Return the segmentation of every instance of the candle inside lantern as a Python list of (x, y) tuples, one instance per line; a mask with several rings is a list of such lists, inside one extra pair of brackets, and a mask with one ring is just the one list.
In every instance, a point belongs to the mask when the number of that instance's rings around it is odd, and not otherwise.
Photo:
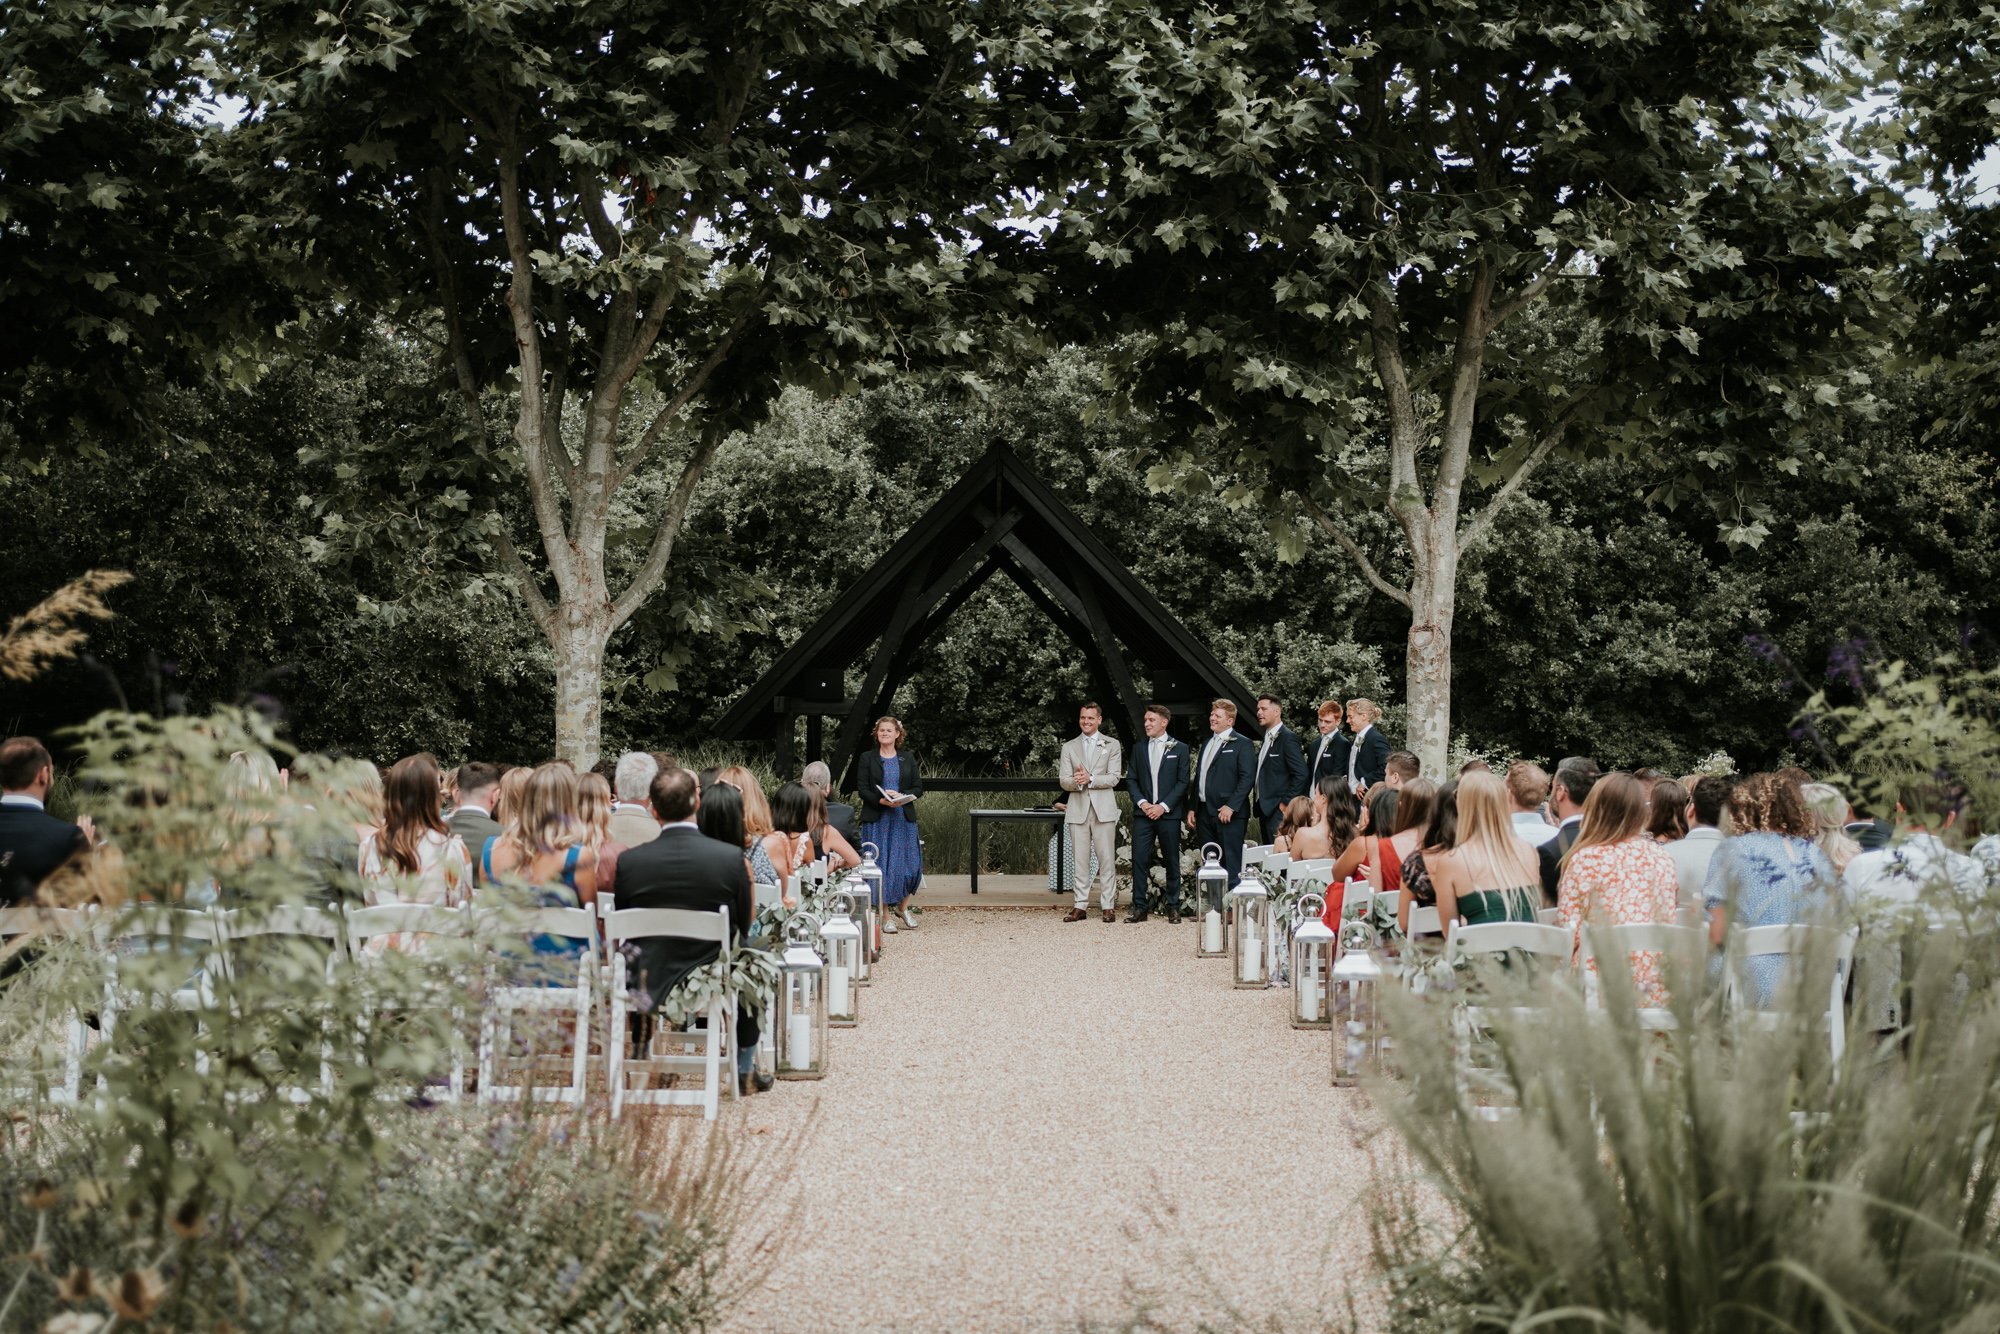
[(1317, 973), (1317, 955), (1311, 955), (1305, 971), (1297, 980), (1300, 991), (1299, 1001), (1301, 1019), (1308, 1023), (1316, 1023), (1320, 1016), (1320, 985)]
[(1247, 983), (1252, 983), (1262, 980), (1262, 942), (1260, 937), (1253, 933), (1245, 933), (1241, 940), (1241, 980)]
[(849, 968), (842, 964), (833, 964), (828, 971), (828, 984), (829, 1012), (834, 1015), (845, 1016), (851, 1013)]
[(785, 1064), (789, 1070), (810, 1070), (812, 1062), (812, 1025), (811, 1016), (803, 1013), (793, 1013), (788, 1018)]
[(1221, 913), (1215, 909), (1210, 909), (1204, 916), (1202, 931), (1203, 951), (1210, 954), (1217, 954), (1221, 952), (1223, 939), (1223, 926)]

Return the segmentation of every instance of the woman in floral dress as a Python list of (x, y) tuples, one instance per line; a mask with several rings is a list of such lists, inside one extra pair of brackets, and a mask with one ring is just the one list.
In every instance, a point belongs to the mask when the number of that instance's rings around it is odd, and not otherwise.
[[(1588, 927), (1641, 924), (1672, 924), (1677, 910), (1678, 882), (1674, 861), (1649, 830), (1651, 809), (1647, 785), (1629, 773), (1612, 773), (1597, 781), (1588, 797), (1578, 838), (1564, 858), (1558, 893), (1559, 923), (1573, 934), (1573, 960), (1581, 957), (1583, 931)], [(1669, 1002), (1658, 951), (1631, 951), (1630, 967), (1640, 1006), (1663, 1007)], [(1594, 957), (1586, 966), (1593, 975), (1598, 969)]]

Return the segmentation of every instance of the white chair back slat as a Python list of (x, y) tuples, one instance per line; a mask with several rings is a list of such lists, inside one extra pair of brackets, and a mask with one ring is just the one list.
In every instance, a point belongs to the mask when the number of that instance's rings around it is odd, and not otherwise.
[(470, 933), (473, 923), (470, 909), (431, 904), (397, 903), (351, 909), (345, 914), (349, 940), (357, 945), (375, 936), (400, 933), (451, 936), (462, 936)]
[(1246, 846), (1243, 853), (1242, 864), (1245, 870), (1262, 866), (1270, 852), (1271, 845), (1264, 844)]
[(217, 915), (222, 924), (224, 938), (232, 940), (263, 936), (295, 936), (331, 941), (340, 939), (341, 919), (333, 910), (308, 905), (283, 904), (252, 912), (240, 909), (219, 911)]
[(1287, 884), (1296, 884), (1314, 880), (1324, 883), (1330, 883), (1335, 859), (1327, 858), (1317, 858), (1292, 861), (1283, 869)]
[(106, 926), (104, 938), (107, 943), (139, 940), (178, 939), (213, 944), (222, 939), (223, 921), (213, 910), (157, 907), (149, 905), (128, 915), (118, 915)]
[[(594, 947), (598, 937), (597, 926), (598, 919), (592, 908), (552, 906), (535, 908), (527, 912), (521, 922), (526, 934), (543, 935), (588, 942)], [(509, 934), (519, 934), (511, 929)]]
[(1376, 891), (1364, 880), (1348, 880), (1343, 887), (1341, 895), (1341, 916), (1343, 920), (1363, 914), (1370, 908)]
[(1436, 936), (1444, 933), (1438, 910), (1434, 905), (1413, 905), (1409, 917), (1406, 935), (1412, 938), (1423, 936)]
[(782, 905), (782, 892), (777, 884), (760, 881), (753, 884), (753, 904), (756, 909), (776, 908)]
[(713, 911), (649, 908), (626, 908), (611, 914), (605, 921), (605, 940), (611, 944), (642, 938), (674, 938), (721, 943), (729, 939), (728, 914), (726, 910)]
[[(1579, 964), (1584, 966), (1586, 994), (1592, 1008), (1602, 1008), (1603, 993), (1600, 979), (1608, 960), (1618, 960), (1628, 967), (1633, 953), (1642, 951), (1657, 952), (1680, 962), (1682, 972), (1690, 972), (1702, 958), (1706, 943), (1706, 933), (1685, 925), (1653, 923), (1585, 925), (1578, 947)], [(1678, 1018), (1670, 1008), (1640, 1005), (1636, 1008), (1640, 1028), (1652, 1031), (1671, 1031), (1679, 1028)], [(1588, 966), (1595, 961), (1595, 974)]]
[[(1262, 870), (1280, 874), (1286, 874), (1292, 864), (1292, 860), (1289, 854), (1277, 852), (1267, 852), (1260, 864)], [(1249, 863), (1245, 862), (1245, 870), (1250, 869)]]
[(1572, 942), (1569, 934), (1558, 928), (1537, 923), (1507, 921), (1468, 926), (1454, 921), (1448, 935), (1447, 946), (1448, 957), (1454, 961), (1466, 955), (1499, 953), (1512, 950), (1568, 961), (1572, 953)]
[(0, 939), (24, 935), (65, 934), (87, 928), (92, 924), (92, 913), (86, 909), (71, 909), (31, 905), (0, 908)]
[(1558, 926), (1560, 922), (1560, 910), (1556, 908), (1542, 908), (1537, 910), (1536, 916), (1539, 924), (1550, 926)]

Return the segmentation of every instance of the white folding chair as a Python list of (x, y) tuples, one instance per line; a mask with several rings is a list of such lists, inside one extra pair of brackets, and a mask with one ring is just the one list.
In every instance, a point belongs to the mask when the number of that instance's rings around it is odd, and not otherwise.
[[(1258, 868), (1264, 871), (1284, 875), (1293, 861), (1288, 853), (1266, 852)], [(1245, 867), (1246, 872), (1252, 869), (1246, 860)]]
[(1267, 844), (1247, 845), (1243, 851), (1242, 865), (1245, 871), (1261, 867), (1270, 853), (1271, 845)]
[(1730, 929), (1726, 994), (1734, 1021), (1764, 1031), (1773, 1031), (1793, 1016), (1785, 1010), (1758, 1007), (1750, 1003), (1741, 984), (1743, 967), (1753, 958), (1784, 957), (1799, 960), (1816, 957), (1816, 962), (1831, 962), (1827, 1007), (1806, 1017), (1829, 1030), (1831, 1055), (1837, 1063), (1844, 1053), (1846, 1018), (1846, 980), (1851, 969), (1858, 928), (1841, 931), (1829, 927), (1795, 924)]
[(1349, 879), (1340, 890), (1340, 919), (1345, 921), (1365, 915), (1370, 909), (1376, 891), (1365, 880)]
[[(357, 966), (365, 968), (385, 950), (390, 936), (409, 935), (447, 940), (463, 940), (472, 934), (472, 915), (470, 907), (449, 907), (434, 904), (396, 903), (349, 909), (345, 915), (349, 954)], [(460, 1041), (452, 1042), (449, 1074), (444, 1101), (459, 1102), (464, 1097), (464, 1054)], [(437, 1005), (451, 1014), (455, 1036), (463, 1016), (462, 1007), (455, 998), (439, 998)], [(408, 1095), (403, 1091), (385, 1088), (382, 1096), (400, 1098)], [(389, 1012), (400, 1007), (382, 1006), (378, 1012)]]
[[(630, 940), (667, 939), (713, 943), (719, 952), (727, 952), (731, 939), (727, 909), (712, 911), (644, 908), (620, 910), (605, 920), (605, 946), (611, 957), (612, 983), (606, 1002), (606, 1046), (612, 1120), (618, 1119), (627, 1100), (639, 1105), (700, 1106), (706, 1120), (717, 1116), (721, 1082), (726, 1073), (732, 1094), (736, 1088), (734, 1061), (735, 998), (721, 993), (708, 1004), (705, 1029), (674, 1032), (656, 1026), (650, 1050), (628, 1060), (625, 1054), (632, 1005), (626, 959), (619, 946)], [(626, 1083), (631, 1075), (677, 1075), (699, 1073), (702, 1085), (698, 1090), (675, 1087), (629, 1090)], [(661, 1048), (677, 1046), (683, 1050), (662, 1052)]]
[(1284, 867), (1284, 876), (1288, 886), (1298, 886), (1310, 881), (1317, 881), (1323, 884), (1331, 884), (1334, 858), (1314, 858), (1291, 861)]
[(1536, 910), (1537, 920), (1539, 924), (1551, 926), (1559, 926), (1560, 918), (1560, 910), (1556, 908), (1541, 908)]
[[(126, 1012), (139, 1009), (204, 1011), (214, 1004), (214, 988), (209, 969), (220, 967), (221, 920), (209, 909), (177, 909), (146, 905), (106, 927), (103, 937), (107, 975), (104, 1000), (99, 1012), (99, 1028), (104, 1040), (109, 1041)], [(189, 970), (170, 988), (140, 990), (132, 975), (142, 970), (123, 964), (141, 953), (172, 952), (177, 960), (168, 971), (179, 974), (184, 962)], [(206, 1050), (196, 1056), (196, 1072), (205, 1075), (209, 1066)], [(182, 952), (184, 943), (199, 947), (192, 952)]]
[(1435, 905), (1413, 905), (1410, 913), (1406, 932), (1406, 936), (1412, 939), (1423, 936), (1436, 936), (1444, 934), (1438, 910)]
[[(1661, 954), (1664, 973), (1692, 979), (1705, 950), (1706, 934), (1681, 924), (1631, 924), (1585, 925), (1580, 943), (1579, 965), (1583, 973), (1587, 1002), (1594, 1008), (1603, 1009), (1603, 989), (1598, 977), (1608, 962), (1617, 961), (1629, 968), (1632, 954), (1643, 951)], [(1645, 1031), (1675, 1031), (1680, 1025), (1671, 1008), (1641, 1005), (1636, 1008), (1638, 1026)]]
[[(23, 937), (67, 936), (92, 930), (94, 912), (90, 909), (69, 909), (32, 905), (0, 908), (0, 943), (9, 945)], [(60, 1084), (49, 1087), (46, 1094), (51, 1103), (74, 1105), (80, 1097), (82, 1059), (88, 1043), (88, 1030), (79, 1011), (73, 1006), (63, 1020), (63, 1072)], [(36, 1097), (41, 1091), (32, 1081), (0, 1086), (0, 1099)], [(10, 1069), (10, 1076), (26, 1073)]]
[(777, 884), (768, 882), (758, 881), (753, 884), (753, 906), (755, 910), (761, 911), (767, 908), (779, 908), (782, 903), (783, 892)]
[[(511, 962), (532, 962), (522, 947), (522, 936), (550, 936), (582, 943), (574, 965), (574, 982), (568, 985), (534, 985), (497, 982), (488, 989), (479, 1035), (477, 1100), (482, 1103), (505, 1101), (551, 1101), (581, 1106), (587, 1090), (591, 1014), (601, 972), (596, 912), (586, 907), (543, 907), (529, 910), (522, 919), (507, 918), (504, 936), (481, 935), (495, 946), (495, 964), (504, 968)], [(516, 1014), (574, 1016), (568, 1025), (572, 1047), (569, 1085), (536, 1086), (534, 1077), (538, 1062), (533, 1035), (525, 1059), (510, 1055)], [(511, 1063), (524, 1067), (525, 1079), (520, 1085), (503, 1083), (504, 1066)]]
[[(1450, 924), (1446, 945), (1446, 958), (1454, 968), (1467, 957), (1497, 955), (1513, 951), (1557, 961), (1566, 971), (1573, 951), (1570, 934), (1558, 928), (1537, 923), (1507, 921), (1471, 926), (1455, 921)], [(1454, 1019), (1461, 1096), (1470, 1091), (1465, 1072), (1471, 1069), (1472, 1041), (1490, 1029), (1493, 1018), (1502, 1014), (1530, 1018), (1545, 1007), (1534, 1005), (1493, 1006), (1467, 1002), (1456, 1009)], [(1518, 1108), (1478, 1105), (1470, 1107), (1474, 1117), (1484, 1120), (1500, 1120), (1516, 1115)]]
[[(224, 975), (234, 980), (246, 966), (240, 946), (249, 941), (295, 939), (320, 942), (324, 947), (323, 981), (331, 986), (342, 951), (342, 918), (334, 909), (298, 904), (283, 904), (257, 910), (213, 910), (220, 929), (218, 958)], [(322, 1020), (322, 1034), (319, 1091), (323, 1094), (332, 1089), (331, 1039)], [(297, 1102), (309, 1100), (313, 1091), (301, 1086), (280, 1086), (278, 1096)]]

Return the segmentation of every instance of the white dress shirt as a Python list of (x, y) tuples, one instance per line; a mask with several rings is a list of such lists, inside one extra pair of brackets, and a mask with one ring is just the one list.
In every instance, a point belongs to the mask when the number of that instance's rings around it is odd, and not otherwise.
[(1204, 750), (1198, 778), (1198, 799), (1206, 801), (1206, 778), (1211, 764), (1215, 756), (1232, 735), (1233, 729), (1211, 734), (1211, 738)]
[(1350, 788), (1359, 782), (1358, 773), (1358, 764), (1362, 749), (1362, 741), (1373, 728), (1372, 722), (1354, 735), (1351, 749), (1347, 774)]
[(45, 805), (42, 800), (28, 793), (23, 792), (0, 795), (0, 805), (32, 808), (36, 810), (45, 810)]
[(1160, 769), (1167, 743), (1167, 738), (1163, 737), (1149, 739), (1149, 754), (1152, 783), (1151, 792), (1153, 801), (1157, 803), (1160, 792)]
[(1536, 812), (1514, 812), (1511, 817), (1514, 833), (1532, 845), (1538, 847), (1556, 837), (1559, 829), (1550, 825)]

